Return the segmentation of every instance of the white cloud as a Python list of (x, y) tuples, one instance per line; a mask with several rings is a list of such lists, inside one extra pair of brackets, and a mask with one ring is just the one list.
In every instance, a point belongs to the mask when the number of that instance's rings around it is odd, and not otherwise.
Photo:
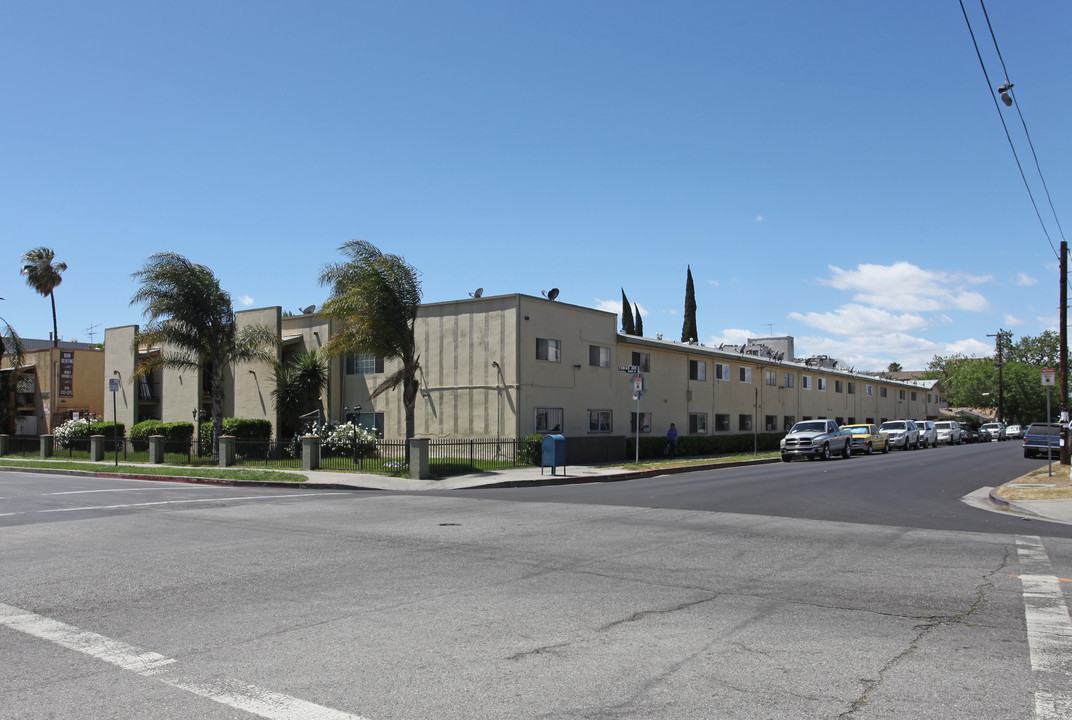
[(885, 310), (856, 304), (843, 305), (834, 312), (820, 313), (790, 313), (788, 317), (826, 332), (849, 336), (884, 334), (896, 331), (919, 330), (927, 327), (928, 323), (921, 316), (909, 313), (895, 315)]
[(854, 270), (844, 270), (835, 266), (829, 266), (832, 276), (827, 279), (819, 279), (820, 283), (841, 290), (854, 291), (853, 301), (896, 311), (939, 311), (953, 309), (974, 312), (989, 311), (989, 302), (980, 293), (968, 290), (968, 286), (991, 282), (992, 276), (973, 276), (961, 273), (949, 273), (924, 270), (906, 261), (902, 261), (889, 265), (861, 264)]
[(253, 298), (247, 295), (243, 295), (238, 298), (238, 302), (245, 307), (251, 307), (255, 302)]
[(707, 284), (717, 287), (719, 286), (719, 282), (715, 280), (709, 280)]
[(750, 337), (756, 337), (755, 333), (749, 330), (743, 329), (723, 329), (720, 335), (711, 336), (705, 344), (709, 346), (728, 345), (738, 345), (745, 344)]
[(603, 300), (595, 297), (595, 303), (594, 308), (619, 315), (622, 308), (622, 302), (619, 300)]
[(759, 223), (763, 222), (764, 218), (762, 215), (758, 215), (754, 218), (756, 222)]
[(849, 340), (837, 340), (821, 337), (801, 337), (796, 339), (795, 345), (798, 357), (807, 357), (815, 355), (827, 355), (844, 364), (862, 371), (877, 372), (885, 370), (891, 362), (896, 361), (907, 370), (924, 370), (935, 355), (946, 356), (958, 353), (974, 357), (984, 357), (993, 352), (993, 346), (973, 339), (968, 339), (947, 343), (934, 342), (904, 333), (890, 333), (868, 337), (866, 343)]
[(1038, 283), (1037, 279), (1033, 278), (1022, 272), (1018, 272), (1017, 275), (1017, 279), (1016, 284), (1019, 286), (1025, 287), (1034, 285)]
[(1024, 324), (1023, 320), (1009, 314), (1005, 314), (1004, 316), (1003, 325), (1013, 327)]

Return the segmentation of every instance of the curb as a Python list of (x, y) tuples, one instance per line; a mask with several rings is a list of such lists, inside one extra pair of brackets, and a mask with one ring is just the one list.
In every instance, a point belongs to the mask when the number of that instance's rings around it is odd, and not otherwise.
[(683, 474), (688, 472), (755, 465), (771, 464), (779, 462), (779, 458), (763, 459), (681, 466), (647, 470), (630, 471), (612, 474), (584, 476), (557, 476), (542, 477), (538, 480), (506, 480), (498, 482), (469, 486), (456, 489), (463, 490), (533, 487), (540, 486), (618, 482), (636, 479), (643, 479), (667, 475)]

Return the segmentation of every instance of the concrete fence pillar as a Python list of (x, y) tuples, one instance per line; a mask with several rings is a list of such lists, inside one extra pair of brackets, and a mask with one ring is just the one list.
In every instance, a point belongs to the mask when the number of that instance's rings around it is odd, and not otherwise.
[(301, 437), (302, 445), (302, 469), (311, 471), (319, 469), (320, 457), (320, 448), (321, 440), (319, 436), (313, 435), (309, 435)]
[(428, 479), (430, 476), (429, 465), (429, 438), (409, 438), (410, 460), (410, 475), (411, 479)]
[(54, 452), (54, 435), (42, 435), (40, 438), (40, 459), (47, 459), (53, 456)]
[(235, 464), (236, 446), (235, 447), (236, 440), (235, 436), (219, 436), (219, 467), (229, 467)]
[(104, 458), (104, 449), (105, 437), (102, 435), (93, 435), (89, 437), (90, 443), (90, 460), (96, 462), (102, 461)]
[(153, 435), (148, 438), (149, 445), (148, 446), (149, 456), (148, 460), (150, 464), (162, 464), (164, 461), (164, 444), (165, 440), (164, 436), (157, 435)]

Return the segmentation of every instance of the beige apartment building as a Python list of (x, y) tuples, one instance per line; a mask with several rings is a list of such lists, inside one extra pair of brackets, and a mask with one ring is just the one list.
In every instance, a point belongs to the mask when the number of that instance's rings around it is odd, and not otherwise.
[[(534, 433), (560, 433), (571, 439), (587, 438), (590, 446), (624, 447), (623, 437), (636, 433), (638, 404), (633, 385), (641, 378), (645, 389), (639, 401), (640, 435), (662, 436), (674, 422), (682, 435), (780, 433), (797, 420), (827, 417), (846, 423), (938, 417), (943, 402), (936, 384), (898, 381), (841, 370), (829, 363), (793, 359), (791, 338), (759, 339), (742, 348), (725, 349), (619, 334), (616, 314), (519, 294), (427, 304), (420, 309), (416, 329), (421, 368), (415, 430), (421, 436), (467, 438), (518, 437)], [(191, 419), (195, 411), (210, 409), (202, 373), (165, 372), (133, 384), (128, 381), (138, 359), (130, 350), (136, 325), (106, 330), (105, 374), (123, 379), (117, 401), (121, 420), (130, 424), (151, 417), (166, 421)], [(353, 355), (331, 359), (329, 382), (318, 407), (325, 420), (355, 419), (391, 438), (403, 438), (405, 424), (400, 389), (369, 400), (371, 392), (398, 367), (396, 362), (368, 356)], [(229, 369), (225, 415), (269, 419), (277, 429), (280, 422), (271, 399), (272, 377), (268, 365), (246, 365)], [(323, 346), (332, 331), (331, 322), (313, 313), (283, 318), (279, 307), (237, 312), (238, 323), (261, 323), (278, 332), (281, 356)]]
[[(53, 348), (50, 341), (24, 340), (25, 351), (22, 365), (18, 369), (19, 377), (13, 399), (14, 416), (11, 427), (0, 429), (2, 433), (21, 435), (38, 435), (48, 433), (67, 420), (93, 414), (101, 416), (105, 413), (103, 371), (105, 363), (103, 350), (89, 344), (60, 341), (59, 347)], [(4, 355), (0, 367), (0, 372), (14, 372), (13, 356), (9, 353)]]

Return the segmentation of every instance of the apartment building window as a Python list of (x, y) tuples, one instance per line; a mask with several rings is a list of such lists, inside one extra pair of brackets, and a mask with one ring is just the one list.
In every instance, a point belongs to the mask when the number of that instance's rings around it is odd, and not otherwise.
[(802, 375), (802, 388), (805, 390), (812, 390), (811, 377), (807, 375)]
[(751, 414), (739, 414), (739, 431), (751, 431), (753, 419)]
[(856, 420), (855, 417), (851, 416), (848, 419), (848, 424), (851, 425), (856, 424)]
[(827, 387), (827, 382), (825, 378), (819, 377), (817, 380), (817, 387), (818, 391), (826, 391)]
[(589, 362), (590, 366), (606, 368), (610, 368), (610, 348), (594, 345), (590, 345), (589, 356)]
[[(640, 432), (645, 433), (651, 433), (651, 412), (640, 412)], [(637, 413), (632, 411), (630, 418), (630, 432), (635, 433), (637, 432)]]
[(377, 437), (384, 438), (385, 418), (384, 412), (357, 412), (351, 411), (346, 414), (346, 421), (354, 424), (365, 429), (376, 433)]
[(729, 414), (715, 414), (715, 431), (730, 431), (730, 418)]
[(927, 396), (927, 402), (929, 405), (932, 401), (932, 394), (928, 393)]
[(773, 415), (765, 415), (765, 431), (770, 432), (778, 430), (777, 424), (778, 420), (777, 416)]
[(729, 380), (730, 368), (729, 364), (717, 363), (715, 365), (716, 374), (715, 374), (716, 380)]
[(841, 416), (835, 416), (835, 421), (838, 426), (844, 425), (844, 418)]
[(847, 394), (856, 394), (855, 382), (851, 381), (847, 383)]
[(765, 384), (768, 386), (775, 386), (777, 381), (777, 372), (772, 370), (765, 370)]
[(536, 340), (536, 359), (552, 362), (561, 362), (561, 340), (538, 338)]
[(917, 400), (917, 394), (915, 390), (910, 393), (911, 397), (910, 398), (913, 402)]
[(609, 410), (588, 410), (588, 433), (610, 433), (612, 430), (612, 412)]
[(868, 383), (865, 387), (865, 396), (872, 397), (874, 393), (874, 386)]
[(384, 357), (366, 353), (351, 353), (346, 356), (346, 369), (345, 371), (347, 375), (361, 375), (380, 374), (384, 373)]
[(783, 429), (786, 433), (790, 430), (795, 423), (795, 416), (790, 416), (786, 415), (783, 419)]
[(561, 433), (563, 428), (563, 408), (538, 408), (535, 409), (535, 432), (540, 433)]
[(690, 360), (689, 362), (690, 380), (705, 381), (706, 379), (706, 361)]
[(707, 413), (689, 413), (689, 426), (688, 433), (694, 435), (707, 435)]
[(639, 352), (632, 352), (631, 357), (631, 364), (639, 367), (641, 372), (650, 372), (650, 368), (651, 362), (649, 353)]
[(792, 373), (785, 373), (785, 388), (793, 388), (795, 384), (795, 375)]
[(740, 382), (745, 383), (752, 383), (752, 368), (743, 366), (739, 368), (739, 378)]
[(844, 386), (843, 385), (843, 381), (839, 380), (835, 380), (835, 393), (843, 393)]
[(905, 396), (906, 394), (904, 389), (900, 389), (898, 398), (900, 400), (905, 400)]
[(882, 398), (886, 398), (887, 396), (887, 388), (885, 387), (881, 387), (879, 388), (880, 392), (880, 397)]

